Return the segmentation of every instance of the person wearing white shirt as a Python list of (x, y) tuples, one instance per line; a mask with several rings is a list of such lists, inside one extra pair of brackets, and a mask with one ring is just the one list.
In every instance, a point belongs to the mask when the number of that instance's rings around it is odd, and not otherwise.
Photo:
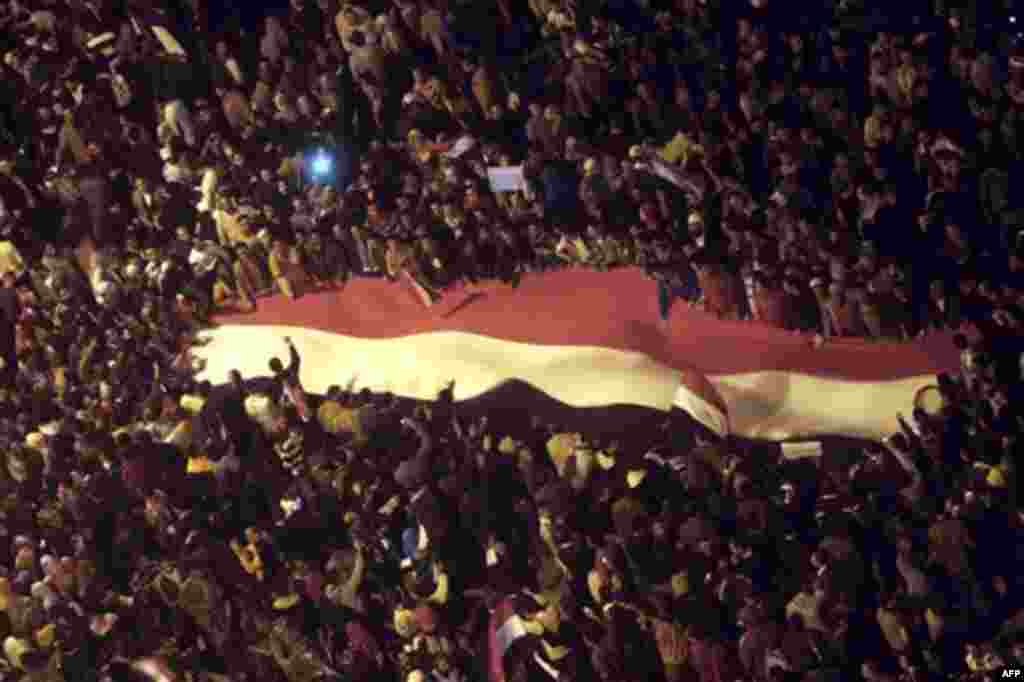
[(219, 59), (227, 72), (233, 80), (235, 84), (240, 86), (245, 84), (245, 79), (238, 61), (230, 54), (227, 44), (223, 41), (219, 41), (216, 45), (215, 49), (217, 58)]
[(144, 274), (149, 281), (151, 285), (156, 286), (165, 272), (169, 270), (171, 266), (169, 262), (162, 263), (155, 259), (148, 262), (144, 270)]
[(203, 243), (197, 243), (190, 252), (189, 259), (189, 263), (192, 267), (194, 272), (200, 276), (205, 276), (215, 271), (218, 264), (217, 255), (212, 249), (211, 245)]
[(108, 306), (113, 304), (116, 300), (118, 291), (111, 273), (102, 267), (96, 267), (89, 279), (92, 287), (94, 295), (98, 303), (102, 306)]
[(220, 275), (220, 267), (224, 262), (225, 255), (218, 245), (212, 242), (196, 242), (190, 252), (188, 260), (195, 276), (195, 286), (205, 301), (214, 302), (215, 285)]
[(216, 193), (219, 182), (219, 175), (216, 168), (210, 167), (203, 170), (200, 188), (201, 198), (196, 207), (198, 212), (204, 213), (213, 211), (216, 197)]

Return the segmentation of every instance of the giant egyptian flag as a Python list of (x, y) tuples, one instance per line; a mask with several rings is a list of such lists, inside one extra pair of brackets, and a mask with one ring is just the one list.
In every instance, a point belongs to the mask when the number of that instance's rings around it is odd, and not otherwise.
[[(935, 382), (935, 374), (958, 367), (958, 356), (948, 337), (937, 335), (915, 343), (834, 342), (815, 350), (806, 337), (750, 322), (723, 321), (678, 305), (668, 326), (659, 324), (655, 283), (636, 268), (602, 272), (574, 269), (526, 276), (518, 288), (497, 284), (453, 291), (429, 310), (409, 286), (378, 279), (355, 279), (343, 289), (307, 294), (294, 302), (279, 296), (261, 300), (256, 313), (224, 315), (209, 334), (210, 342), (196, 351), (207, 364), (202, 377), (220, 383), (236, 368), (246, 376), (266, 375), (270, 357), (287, 358), (282, 336), (291, 336), (302, 357), (301, 379), (307, 391), (320, 394), (332, 385), (390, 393), (407, 398), (431, 400), (449, 380), (455, 380), (454, 399), (466, 404), (494, 399), (501, 409), (530, 412), (533, 401), (571, 413), (585, 413), (622, 407), (661, 414), (682, 411), (715, 432), (776, 441), (826, 435), (879, 439), (898, 431), (897, 413), (910, 414), (917, 390)], [(528, 389), (509, 394), (509, 385)], [(637, 427), (630, 417), (622, 428)]]

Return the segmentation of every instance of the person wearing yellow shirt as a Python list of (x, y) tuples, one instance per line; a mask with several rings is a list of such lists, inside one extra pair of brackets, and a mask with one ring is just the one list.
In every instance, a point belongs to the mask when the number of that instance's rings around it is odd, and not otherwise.
[(10, 241), (0, 241), (0, 277), (7, 274), (20, 275), (25, 269), (24, 260), (20, 252), (14, 244)]
[(301, 262), (301, 257), (296, 247), (287, 245), (281, 239), (274, 242), (268, 258), (268, 262), (271, 274), (280, 291), (293, 300), (302, 295), (305, 286), (309, 279)]
[(265, 578), (264, 565), (259, 546), (260, 540), (258, 533), (254, 528), (248, 528), (245, 533), (247, 542), (244, 546), (236, 540), (232, 540), (231, 545), (232, 550), (238, 558), (244, 570), (261, 581)]
[(238, 212), (233, 204), (229, 202), (226, 205), (213, 211), (213, 217), (216, 227), (218, 240), (222, 245), (227, 246), (243, 243), (248, 244), (256, 240), (256, 235), (251, 231), (248, 221)]

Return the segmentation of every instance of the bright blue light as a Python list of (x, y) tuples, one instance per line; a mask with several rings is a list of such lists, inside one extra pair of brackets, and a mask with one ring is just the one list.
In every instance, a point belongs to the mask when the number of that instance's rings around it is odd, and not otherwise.
[(330, 173), (332, 165), (331, 159), (321, 152), (314, 158), (312, 166), (313, 173), (318, 176), (326, 175)]

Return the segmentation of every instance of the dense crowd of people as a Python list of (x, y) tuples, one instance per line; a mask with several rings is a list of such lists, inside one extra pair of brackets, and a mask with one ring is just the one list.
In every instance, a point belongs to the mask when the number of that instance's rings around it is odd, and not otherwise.
[[(487, 625), (500, 600), (511, 598), (526, 630), (504, 659), (506, 680), (902, 680), (979, 679), (1024, 662), (1024, 518), (1017, 500), (1022, 371), (1022, 207), (1011, 186), (1019, 171), (1024, 72), (1007, 10), (983, 3), (903, 2), (883, 16), (857, 0), (795, 8), (764, 0), (453, 1), (297, 0), (255, 32), (213, 26), (203, 0), (163, 9), (131, 0), (11, 0), (1, 4), (0, 191), (0, 425), (5, 461), (0, 471), (0, 680), (311, 681), (315, 679), (485, 680)], [(219, 308), (253, 309), (271, 291), (294, 297), (358, 277), (410, 278), (430, 305), (460, 281), (505, 280), (568, 264), (599, 268), (640, 266), (657, 280), (662, 315), (679, 299), (719, 316), (816, 335), (904, 341), (935, 332), (954, 333), (963, 366), (939, 379), (943, 410), (905, 415), (902, 432), (854, 453), (827, 452), (818, 464), (746, 456), (730, 439), (667, 429), (653, 449), (597, 439), (537, 421), (526, 433), (504, 433), (484, 416), (461, 414), (448, 389), (430, 404), (336, 388), (306, 405), (295, 399), (299, 356), (271, 360), (267, 374), (216, 387), (196, 380), (188, 350)], [(520, 169), (524, 182), (514, 191), (494, 191), (487, 169)]]

